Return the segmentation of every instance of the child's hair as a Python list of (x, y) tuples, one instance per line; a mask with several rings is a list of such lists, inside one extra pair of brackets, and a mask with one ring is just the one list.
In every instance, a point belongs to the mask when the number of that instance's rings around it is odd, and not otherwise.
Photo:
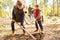
[(34, 6), (37, 7), (39, 7), (39, 5)]
[(22, 6), (22, 3), (19, 1), (17, 1), (17, 5)]

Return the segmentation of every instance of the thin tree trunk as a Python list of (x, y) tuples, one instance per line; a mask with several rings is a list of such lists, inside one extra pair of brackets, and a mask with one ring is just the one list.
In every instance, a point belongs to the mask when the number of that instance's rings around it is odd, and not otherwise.
[(54, 13), (54, 0), (53, 1), (53, 15)]

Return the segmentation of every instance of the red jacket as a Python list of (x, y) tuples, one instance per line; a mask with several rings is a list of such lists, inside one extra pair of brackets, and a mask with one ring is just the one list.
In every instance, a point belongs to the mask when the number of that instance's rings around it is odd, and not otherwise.
[(40, 11), (42, 10), (36, 9), (34, 11), (34, 15), (35, 19), (39, 14), (40, 16)]
[(43, 22), (43, 15), (40, 15), (41, 10), (40, 9), (36, 9), (34, 10), (34, 14), (35, 20), (38, 16), (38, 19), (42, 19), (41, 21)]

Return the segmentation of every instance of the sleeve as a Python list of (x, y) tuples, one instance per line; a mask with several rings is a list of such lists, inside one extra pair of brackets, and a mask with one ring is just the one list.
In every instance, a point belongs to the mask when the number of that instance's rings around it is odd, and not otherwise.
[(44, 22), (44, 19), (42, 15), (42, 22)]
[(42, 13), (40, 13), (41, 18), (42, 20), (40, 21), (44, 22), (44, 18)]
[(15, 19), (16, 18), (14, 13), (15, 9), (14, 11), (15, 8), (13, 8), (12, 13), (12, 19)]

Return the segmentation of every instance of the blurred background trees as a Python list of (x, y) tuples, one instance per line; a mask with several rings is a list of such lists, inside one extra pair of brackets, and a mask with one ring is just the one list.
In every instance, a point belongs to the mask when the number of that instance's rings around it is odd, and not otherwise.
[(0, 0), (0, 17), (6, 17), (8, 16), (4, 14), (10, 14), (11, 9), (13, 6), (13, 1), (11, 0)]
[[(39, 5), (41, 10), (42, 10), (42, 14), (43, 12), (46, 16), (53, 15), (59, 15), (60, 17), (60, 10), (59, 12), (60, 8), (60, 0), (24, 0), (24, 4), (27, 5), (25, 6), (32, 5), (33, 8), (37, 3)], [(17, 0), (0, 0), (0, 17), (6, 17), (8, 16), (4, 14), (10, 14), (11, 16), (11, 11), (13, 7)]]

